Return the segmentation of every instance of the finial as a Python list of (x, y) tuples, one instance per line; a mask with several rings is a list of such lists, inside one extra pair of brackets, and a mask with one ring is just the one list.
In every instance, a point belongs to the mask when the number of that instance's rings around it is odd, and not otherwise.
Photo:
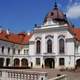
[(56, 0), (55, 1), (54, 7), (57, 8), (57, 4)]

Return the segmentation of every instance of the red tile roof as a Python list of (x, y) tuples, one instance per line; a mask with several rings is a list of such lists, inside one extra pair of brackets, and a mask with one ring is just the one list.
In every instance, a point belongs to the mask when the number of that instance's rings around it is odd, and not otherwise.
[[(0, 32), (0, 40), (7, 41), (12, 43), (24, 45), (25, 44), (29, 44), (29, 41), (33, 34), (34, 33), (27, 34), (29, 33), (22, 32), (17, 34), (11, 33), (7, 34), (6, 31), (2, 30), (4, 31)], [(71, 33), (73, 33), (75, 39), (79, 41), (80, 41), (80, 28), (75, 28), (68, 26), (68, 30), (69, 29)]]
[(80, 28), (73, 28), (72, 31), (74, 34), (74, 38), (79, 41), (80, 41)]
[(78, 40), (79, 42), (80, 40), (80, 28), (69, 26), (71, 25), (66, 25), (68, 26), (63, 26), (65, 27), (74, 35), (74, 39)]
[(9, 42), (17, 44), (28, 44), (29, 42), (29, 40), (33, 34), (33, 33), (28, 34), (26, 33), (22, 33), (22, 32), (18, 34), (11, 33), (7, 34), (6, 31), (2, 31), (0, 34), (0, 40), (8, 41)]

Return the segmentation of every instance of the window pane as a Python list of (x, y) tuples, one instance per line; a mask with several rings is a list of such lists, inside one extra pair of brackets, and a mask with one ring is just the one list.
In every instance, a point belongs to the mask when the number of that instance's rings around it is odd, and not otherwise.
[(36, 65), (40, 65), (40, 58), (36, 58)]
[(48, 53), (52, 53), (52, 41), (49, 39), (47, 42), (47, 51)]
[(18, 54), (20, 54), (20, 48), (18, 51)]
[(64, 39), (60, 39), (59, 42), (59, 53), (64, 53)]
[(36, 53), (40, 53), (41, 49), (41, 43), (42, 42), (38, 41), (36, 43)]
[(64, 65), (64, 58), (60, 58), (59, 61), (59, 65)]
[(4, 46), (2, 46), (2, 53), (4, 53)]
[(8, 47), (8, 53), (10, 53), (10, 47)]
[(24, 50), (24, 54), (28, 54), (29, 52), (28, 48), (27, 50)]

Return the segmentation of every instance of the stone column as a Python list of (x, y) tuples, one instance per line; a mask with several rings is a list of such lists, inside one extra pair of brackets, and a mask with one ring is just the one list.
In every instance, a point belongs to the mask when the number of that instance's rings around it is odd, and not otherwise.
[(43, 56), (42, 59), (42, 63), (41, 64), (42, 68), (45, 68), (45, 64)]
[(59, 57), (55, 57), (55, 68), (58, 69), (59, 67)]
[(14, 60), (11, 56), (9, 66), (13, 66), (14, 64)]
[(46, 46), (45, 41), (45, 34), (42, 35), (41, 44), (41, 52), (43, 55), (46, 51), (45, 46)]
[(39, 76), (39, 80), (48, 80), (48, 76), (46, 72), (42, 72)]
[(30, 59), (26, 59), (28, 60), (28, 65), (30, 68), (32, 64), (33, 66), (33, 64)]
[(5, 68), (6, 64), (6, 58), (4, 58), (3, 65)]
[(21, 58), (20, 61), (19, 66), (21, 67), (22, 66), (21, 63)]
[(2, 71), (2, 79), (0, 80), (9, 80), (8, 77), (8, 71), (7, 73), (4, 69), (4, 71)]
[(57, 40), (58, 36), (56, 32), (54, 35), (54, 52), (57, 56), (58, 52), (58, 38)]

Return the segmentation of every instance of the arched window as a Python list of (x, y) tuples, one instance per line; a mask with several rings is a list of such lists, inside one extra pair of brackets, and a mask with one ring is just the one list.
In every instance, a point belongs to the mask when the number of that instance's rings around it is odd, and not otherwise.
[(4, 53), (4, 46), (2, 46), (2, 53)]
[(59, 42), (59, 53), (64, 53), (64, 39), (60, 39)]
[(52, 53), (52, 40), (49, 39), (47, 42), (47, 53)]
[(8, 47), (8, 55), (10, 52), (10, 47)]
[(36, 53), (40, 53), (41, 51), (41, 42), (38, 40), (36, 43)]
[(15, 58), (14, 61), (14, 65), (15, 67), (19, 67), (20, 61), (18, 58)]

